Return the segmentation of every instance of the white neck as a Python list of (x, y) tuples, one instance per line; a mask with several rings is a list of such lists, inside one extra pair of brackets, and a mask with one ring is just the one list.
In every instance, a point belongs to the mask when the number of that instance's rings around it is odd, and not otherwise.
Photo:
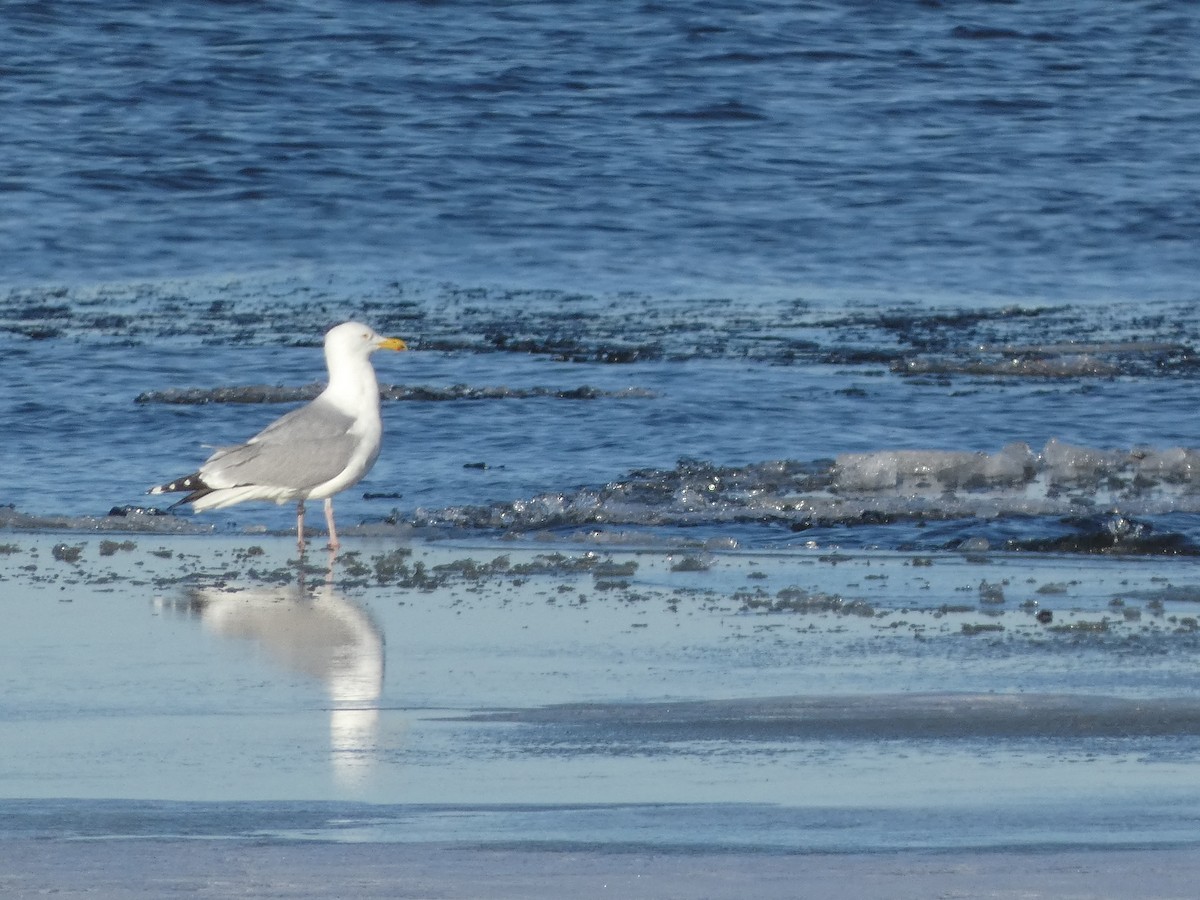
[(343, 357), (334, 364), (328, 359), (329, 382), (323, 396), (357, 418), (364, 412), (379, 409), (379, 390), (375, 372), (368, 358), (349, 358)]

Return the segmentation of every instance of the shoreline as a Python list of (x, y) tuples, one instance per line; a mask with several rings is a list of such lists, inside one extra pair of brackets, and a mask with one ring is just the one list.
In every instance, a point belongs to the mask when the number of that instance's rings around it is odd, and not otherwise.
[(742, 898), (749, 896), (770, 900), (803, 896), (817, 900), (876, 898), (923, 900), (937, 896), (986, 897), (996, 900), (1051, 898), (1143, 900), (1192, 897), (1200, 870), (1200, 856), (1194, 849), (919, 852), (865, 854), (627, 853), (496, 849), (432, 845), (264, 845), (249, 841), (158, 841), (0, 842), (3, 865), (0, 888), (7, 897), (60, 896), (112, 900), (197, 897), (298, 898), (338, 895), (365, 898), (486, 898), (490, 900), (550, 900), (562, 897)]
[[(317, 552), (298, 569), (290, 536), (111, 536), (20, 532), (0, 535), (7, 626), (0, 638), (0, 719), (5, 731), (0, 778), (0, 885), (15, 897), (46, 883), (70, 896), (90, 879), (97, 896), (317, 896), (326, 879), (362, 878), (356, 896), (515, 896), (603, 895), (594, 878), (661, 878), (650, 891), (627, 879), (624, 894), (663, 896), (793, 896), (800, 877), (820, 896), (913, 896), (989, 888), (988, 896), (1164, 896), (1198, 873), (1193, 835), (1200, 803), (1195, 660), (1197, 589), (1189, 560), (1021, 555), (716, 551), (407, 542), (358, 536), (330, 572)], [(130, 871), (147, 874), (143, 893), (119, 880)], [(245, 874), (274, 867), (276, 881)], [(1124, 874), (1155, 867), (1152, 879)]]

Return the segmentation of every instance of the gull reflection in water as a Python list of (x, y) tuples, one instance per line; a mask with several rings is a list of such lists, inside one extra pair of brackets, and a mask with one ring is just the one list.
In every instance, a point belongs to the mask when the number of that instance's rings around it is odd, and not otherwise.
[(206, 629), (222, 637), (254, 641), (278, 667), (322, 680), (332, 701), (330, 711), (331, 755), (336, 778), (348, 786), (364, 783), (376, 754), (379, 712), (378, 702), (382, 689), (385, 656), (383, 634), (365, 610), (333, 588), (331, 577), (313, 590), (301, 583), (285, 587), (234, 589), (200, 588), (189, 590), (189, 609), (198, 615)]

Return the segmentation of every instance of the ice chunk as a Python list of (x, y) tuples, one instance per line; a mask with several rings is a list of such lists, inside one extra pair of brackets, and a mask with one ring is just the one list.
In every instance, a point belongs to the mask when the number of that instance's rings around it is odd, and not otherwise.
[(842, 454), (837, 457), (835, 471), (835, 487), (841, 490), (854, 491), (873, 491), (885, 488), (893, 488), (899, 483), (899, 466), (897, 454), (889, 452), (860, 453)]
[(1035, 456), (1025, 443), (1012, 443), (995, 454), (968, 451), (906, 450), (843, 454), (837, 457), (834, 486), (840, 491), (877, 491), (890, 488), (926, 486), (944, 490), (950, 489), (1019, 484), (1031, 479), (1035, 472)]
[(1028, 444), (1021, 442), (1006, 444), (997, 454), (984, 455), (981, 474), (985, 481), (992, 484), (1001, 483), (1015, 485), (1033, 479), (1036, 473), (1036, 458)]
[(1177, 447), (1160, 450), (1138, 448), (1133, 452), (1132, 458), (1139, 475), (1146, 479), (1162, 480), (1179, 483), (1194, 481), (1200, 474), (1200, 453), (1191, 449)]
[(1129, 463), (1130, 457), (1127, 452), (1102, 450), (1075, 446), (1052, 438), (1046, 445), (1042, 453), (1043, 468), (1052, 483), (1091, 481), (1116, 473)]

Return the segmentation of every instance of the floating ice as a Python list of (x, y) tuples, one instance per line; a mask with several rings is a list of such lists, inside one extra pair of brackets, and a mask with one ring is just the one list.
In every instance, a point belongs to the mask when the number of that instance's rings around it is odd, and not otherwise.
[(1154, 529), (1129, 517), (1200, 511), (1200, 451), (1184, 448), (1112, 450), (1075, 446), (1053, 439), (1037, 454), (1025, 443), (1012, 443), (995, 452), (896, 449), (844, 454), (833, 461), (804, 462), (780, 460), (739, 467), (721, 467), (695, 460), (681, 460), (673, 470), (641, 470), (600, 487), (544, 494), (515, 502), (414, 511), (413, 520), (417, 525), (522, 532), (590, 526), (696, 526), (751, 523), (803, 531), (820, 527), (939, 521), (962, 519), (994, 521), (1009, 517), (1053, 517), (1071, 530), (1071, 540), (1040, 544), (1025, 536), (1010, 537), (1006, 545), (1031, 549), (1104, 550), (1143, 543), (1154, 552), (1185, 552), (1176, 537), (1150, 534)]
[(910, 484), (916, 487), (928, 487), (936, 484), (944, 490), (962, 487), (975, 488), (996, 485), (1019, 485), (1031, 480), (1035, 472), (1035, 457), (1026, 443), (1009, 444), (996, 454), (963, 451), (905, 450), (844, 454), (837, 458), (832, 488), (837, 491), (859, 492), (891, 489)]

